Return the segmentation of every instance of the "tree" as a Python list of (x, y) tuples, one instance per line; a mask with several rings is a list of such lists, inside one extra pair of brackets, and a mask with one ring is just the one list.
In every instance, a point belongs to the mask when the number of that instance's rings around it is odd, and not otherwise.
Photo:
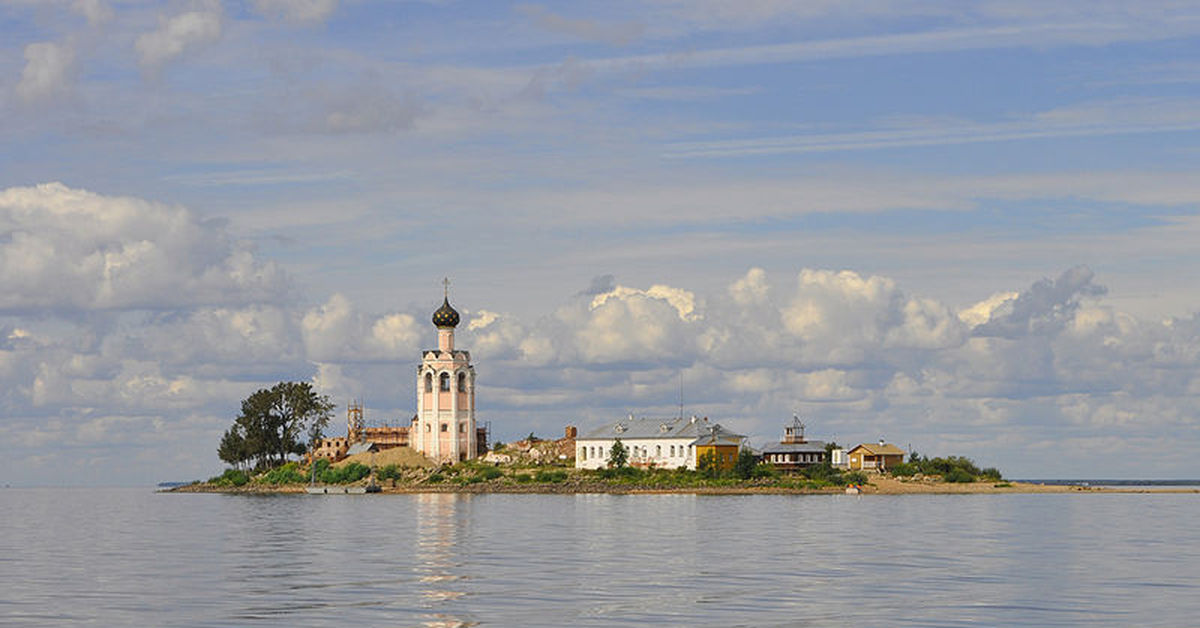
[[(218, 455), (223, 460), (239, 466), (253, 461), (256, 469), (264, 469), (284, 463), (289, 455), (304, 453), (315, 447), (332, 416), (334, 405), (327, 396), (317, 394), (307, 382), (282, 382), (269, 389), (260, 389), (242, 401), (241, 412), (234, 424), (224, 435), (218, 448)], [(307, 443), (301, 441), (307, 436)]]
[(627, 464), (629, 452), (619, 438), (615, 440), (610, 452), (608, 463), (609, 467), (616, 468), (622, 468)]
[(734, 466), (734, 472), (737, 477), (741, 479), (749, 479), (754, 475), (755, 469), (759, 462), (758, 457), (751, 452), (748, 448), (744, 448), (739, 453)]
[(241, 470), (250, 457), (247, 450), (246, 442), (239, 425), (236, 424), (228, 429), (223, 435), (218, 448), (218, 455), (221, 460), (228, 463)]
[(697, 471), (706, 477), (711, 478), (715, 478), (719, 476), (721, 472), (718, 456), (715, 451), (709, 450), (697, 458)]

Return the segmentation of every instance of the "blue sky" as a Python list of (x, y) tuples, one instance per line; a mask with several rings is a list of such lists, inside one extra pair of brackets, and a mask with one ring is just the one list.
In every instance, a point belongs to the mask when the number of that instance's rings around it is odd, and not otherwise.
[(447, 275), (464, 318), (460, 340), (478, 361), (481, 409), (499, 439), (601, 423), (615, 416), (671, 414), (683, 372), (687, 405), (765, 443), (798, 409), (815, 437), (850, 443), (886, 438), (931, 454), (965, 454), (1017, 476), (1195, 477), (1200, 376), (1200, 218), (1199, 4), (1174, 2), (832, 2), (635, 0), (603, 3), (373, 2), (342, 0), (0, 0), (0, 342), (0, 454), (8, 483), (144, 482), (215, 473), (215, 442), (246, 394), (284, 378), (311, 380), (340, 404), (361, 396), (372, 420), (397, 422), (412, 414), (412, 364), (434, 335), (428, 320)]

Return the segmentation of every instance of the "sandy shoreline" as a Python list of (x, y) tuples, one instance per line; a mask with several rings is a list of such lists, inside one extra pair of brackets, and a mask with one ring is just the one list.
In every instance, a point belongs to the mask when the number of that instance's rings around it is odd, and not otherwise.
[[(518, 484), (482, 483), (466, 485), (449, 484), (437, 485), (405, 485), (393, 487), (384, 482), (382, 494), (457, 493), (479, 494), (490, 493), (526, 494), (690, 494), (713, 495), (841, 495), (846, 493), (841, 488), (815, 489), (799, 489), (771, 486), (653, 488), (613, 485), (596, 482), (564, 482), (555, 484)], [(869, 484), (860, 487), (862, 495), (1001, 494), (1100, 493), (1115, 494), (1152, 493), (1174, 494), (1185, 493), (1200, 494), (1200, 489), (1172, 487), (1097, 487), (1006, 482), (947, 483), (929, 480), (902, 480), (886, 476), (872, 475)], [(178, 487), (163, 492), (253, 494), (304, 494), (306, 487), (299, 485), (273, 486), (214, 487), (201, 484)]]

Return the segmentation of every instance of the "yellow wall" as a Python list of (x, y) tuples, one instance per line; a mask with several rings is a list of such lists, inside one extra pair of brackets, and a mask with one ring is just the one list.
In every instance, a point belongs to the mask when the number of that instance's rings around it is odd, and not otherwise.
[(721, 470), (728, 470), (733, 468), (738, 456), (738, 447), (735, 445), (700, 445), (696, 447), (697, 465), (698, 468), (700, 459), (709, 452), (713, 452), (717, 457), (717, 467)]

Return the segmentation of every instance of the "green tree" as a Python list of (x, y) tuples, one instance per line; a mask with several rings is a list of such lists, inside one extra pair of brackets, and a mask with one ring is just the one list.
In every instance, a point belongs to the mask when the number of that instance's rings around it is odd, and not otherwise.
[(739, 453), (733, 469), (736, 476), (741, 479), (750, 479), (754, 474), (759, 461), (757, 456), (753, 454), (750, 450), (744, 448)]
[(715, 451), (709, 450), (699, 457), (697, 461), (697, 471), (704, 476), (710, 478), (715, 478), (719, 476), (721, 471), (718, 458)]
[(618, 437), (614, 442), (609, 454), (608, 465), (613, 468), (622, 468), (627, 464), (629, 451)]
[[(282, 382), (269, 389), (260, 389), (242, 401), (240, 414), (231, 428), (224, 435), (217, 451), (221, 459), (238, 465), (247, 464), (252, 460), (256, 469), (270, 468), (284, 463), (289, 455), (305, 453), (319, 441), (332, 416), (334, 405), (327, 396), (317, 394), (307, 382)], [(300, 439), (307, 437), (307, 443)]]
[(223, 435), (218, 448), (218, 455), (221, 460), (235, 466), (238, 470), (242, 470), (244, 466), (250, 457), (245, 439), (240, 426), (236, 424), (228, 429)]

